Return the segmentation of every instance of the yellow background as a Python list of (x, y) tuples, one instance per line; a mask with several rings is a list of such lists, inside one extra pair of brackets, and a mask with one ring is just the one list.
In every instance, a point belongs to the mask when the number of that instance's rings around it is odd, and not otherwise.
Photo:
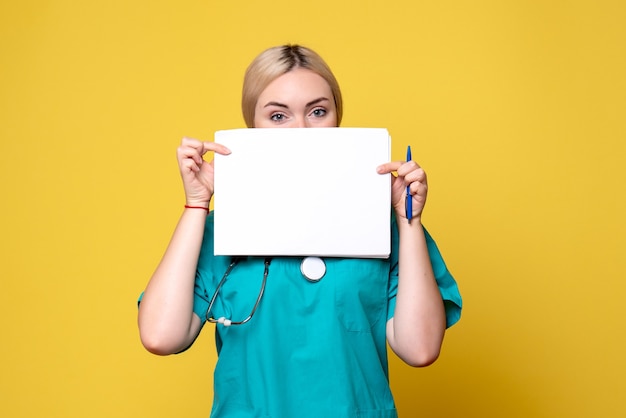
[(162, 358), (148, 354), (138, 342), (135, 302), (161, 255), (184, 203), (174, 153), (182, 135), (211, 139), (214, 130), (243, 127), (238, 103), (242, 74), (250, 59), (267, 46), (296, 41), (314, 48), (326, 58), (341, 82), (347, 106), (343, 126), (387, 127), (393, 136), (393, 157), (400, 160), (408, 143), (429, 174), (430, 192), (425, 218), (460, 286), (466, 306), (461, 322), (448, 332), (440, 360), (428, 369), (412, 369), (392, 359), (391, 381), (402, 417), (626, 417), (626, 348), (622, 302), (625, 291), (625, 224), (626, 8), (622, 1), (334, 1), (293, 2), (221, 1), (3, 1), (0, 10), (0, 173), (1, 177), (0, 352), (0, 417), (205, 417), (209, 414), (215, 350), (210, 326), (187, 354)]

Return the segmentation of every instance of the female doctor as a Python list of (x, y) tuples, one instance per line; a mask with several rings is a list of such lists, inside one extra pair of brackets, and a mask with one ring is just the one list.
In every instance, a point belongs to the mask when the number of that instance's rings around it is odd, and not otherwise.
[[(192, 344), (207, 321), (215, 323), (218, 358), (215, 370), (212, 417), (397, 417), (389, 387), (386, 342), (403, 361), (414, 367), (427, 366), (438, 358), (446, 329), (460, 318), (461, 300), (456, 283), (448, 271), (434, 242), (422, 225), (421, 218), (428, 190), (426, 174), (416, 162), (387, 162), (376, 168), (380, 175), (392, 174), (392, 255), (387, 259), (325, 259), (321, 261), (321, 276), (309, 277), (302, 259), (294, 257), (247, 257), (235, 259), (213, 255), (213, 215), (208, 209), (214, 190), (213, 164), (202, 159), (209, 150), (226, 156), (231, 152), (220, 144), (185, 138), (176, 152), (186, 197), (186, 205), (166, 251), (141, 297), (138, 318), (141, 341), (148, 351), (161, 355), (180, 353)], [(338, 127), (342, 117), (342, 98), (337, 81), (323, 59), (310, 49), (295, 44), (267, 49), (251, 63), (244, 77), (242, 104), (244, 118), (249, 128), (305, 127)], [(412, 221), (408, 221), (404, 212), (407, 186), (412, 197)]]

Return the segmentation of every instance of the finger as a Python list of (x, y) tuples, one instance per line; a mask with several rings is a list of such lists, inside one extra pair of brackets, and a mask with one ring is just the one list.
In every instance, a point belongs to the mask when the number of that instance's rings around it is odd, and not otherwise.
[(388, 174), (392, 172), (396, 171), (400, 168), (403, 163), (403, 162), (396, 161), (394, 162), (389, 162), (381, 165), (377, 167), (377, 172), (380, 174)]
[[(201, 153), (202, 147), (201, 143), (195, 144), (190, 143), (186, 142), (177, 148), (177, 152), (178, 158), (181, 163), (185, 160), (193, 160), (197, 165), (201, 165), (203, 161), (202, 155)], [(198, 144), (200, 144), (200, 151), (197, 147)]]
[(409, 189), (409, 193), (413, 196), (426, 196), (428, 188), (428, 185), (424, 183), (420, 182), (414, 182), (410, 184)]
[(188, 137), (183, 137), (181, 141), (181, 146), (187, 147), (191, 147), (197, 149), (202, 149), (202, 141), (199, 140), (194, 138)]
[(406, 185), (416, 182), (422, 183), (426, 183), (427, 181), (427, 177), (425, 171), (421, 168), (418, 167), (413, 170), (408, 172), (404, 177), (404, 181)]
[(203, 142), (202, 145), (203, 145), (203, 149), (202, 153), (203, 155), (207, 152), (211, 151), (222, 155), (229, 155), (232, 151), (224, 145), (213, 142)]
[(184, 137), (181, 143), (181, 147), (188, 147), (195, 150), (201, 156), (205, 154), (210, 151), (220, 153), (218, 154), (227, 155), (232, 152), (227, 147), (221, 144), (216, 143), (207, 141), (201, 141), (197, 139), (188, 137)]
[(399, 176), (405, 177), (406, 176), (410, 173), (415, 171), (417, 170), (421, 170), (421, 167), (414, 161), (406, 161), (408, 162), (403, 162), (397, 170)]
[(181, 161), (180, 165), (183, 170), (184, 173), (186, 171), (191, 172), (196, 172), (200, 171), (200, 168), (198, 164), (191, 158), (186, 158), (182, 160)]

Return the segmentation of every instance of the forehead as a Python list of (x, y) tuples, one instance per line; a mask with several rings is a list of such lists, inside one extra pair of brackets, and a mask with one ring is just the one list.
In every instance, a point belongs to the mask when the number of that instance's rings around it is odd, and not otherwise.
[(270, 83), (260, 94), (257, 104), (264, 105), (266, 101), (296, 101), (301, 100), (306, 101), (312, 98), (316, 99), (321, 97), (332, 98), (332, 92), (330, 86), (326, 80), (318, 74), (310, 70), (299, 68), (281, 75)]

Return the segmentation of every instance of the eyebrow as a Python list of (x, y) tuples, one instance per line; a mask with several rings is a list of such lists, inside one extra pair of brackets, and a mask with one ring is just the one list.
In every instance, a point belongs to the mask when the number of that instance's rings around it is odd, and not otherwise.
[[(324, 101), (331, 101), (327, 98), (325, 97), (321, 97), (319, 98), (311, 101), (306, 104), (305, 107), (307, 108), (311, 106), (315, 105)], [(289, 108), (289, 106), (280, 102), (270, 101), (263, 107), (265, 108), (271, 106), (275, 106), (287, 109)]]

